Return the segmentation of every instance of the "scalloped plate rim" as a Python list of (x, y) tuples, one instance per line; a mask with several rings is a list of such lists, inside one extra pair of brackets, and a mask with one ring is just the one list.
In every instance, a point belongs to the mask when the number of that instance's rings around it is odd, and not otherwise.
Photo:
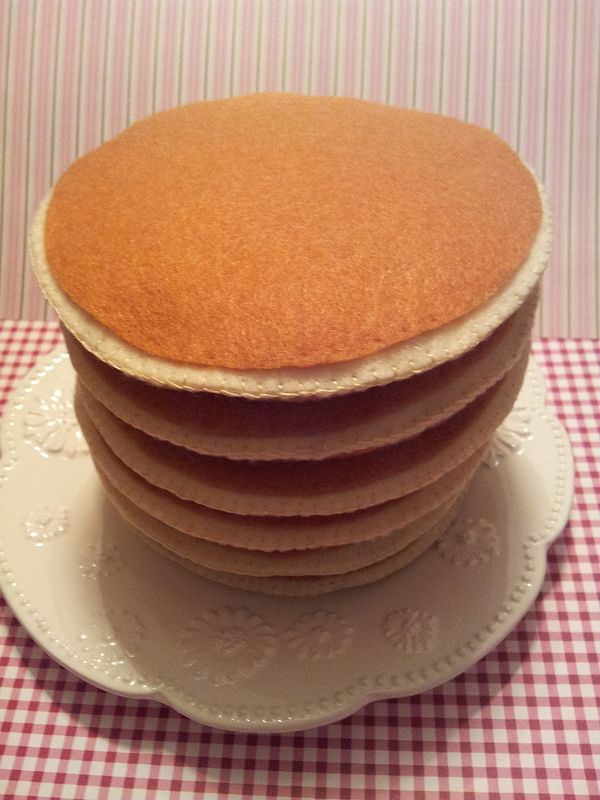
[[(250, 733), (290, 732), (318, 727), (336, 722), (379, 700), (402, 698), (430, 691), (460, 675), (490, 653), (519, 623), (534, 604), (542, 586), (546, 571), (548, 550), (564, 529), (568, 521), (573, 495), (574, 474), (572, 452), (567, 434), (554, 415), (544, 408), (545, 395), (543, 375), (533, 357), (530, 361), (534, 390), (525, 407), (542, 413), (537, 415), (553, 428), (556, 436), (560, 437), (566, 453), (565, 488), (559, 514), (552, 526), (535, 546), (543, 552), (543, 559), (536, 560), (530, 586), (517, 612), (510, 615), (510, 624), (505, 627), (500, 626), (475, 653), (468, 653), (441, 676), (421, 683), (416, 689), (376, 688), (365, 689), (353, 699), (328, 711), (303, 714), (300, 709), (294, 717), (287, 716), (279, 718), (228, 717), (223, 713), (208, 713), (206, 706), (200, 714), (175, 691), (170, 691), (164, 686), (141, 688), (119, 686), (115, 678), (96, 670), (89, 662), (74, 663), (61, 655), (60, 646), (44, 639), (43, 635), (35, 630), (35, 613), (23, 608), (17, 590), (7, 581), (5, 572), (0, 569), (0, 590), (18, 621), (40, 648), (65, 669), (91, 685), (123, 697), (151, 700), (163, 704), (196, 721), (226, 730)], [(34, 379), (41, 380), (48, 370), (68, 359), (64, 346), (60, 345), (43, 357), (23, 378), (17, 381), (6, 404), (0, 427), (0, 482), (9, 479), (12, 463), (12, 448), (9, 419), (23, 400), (23, 394)]]

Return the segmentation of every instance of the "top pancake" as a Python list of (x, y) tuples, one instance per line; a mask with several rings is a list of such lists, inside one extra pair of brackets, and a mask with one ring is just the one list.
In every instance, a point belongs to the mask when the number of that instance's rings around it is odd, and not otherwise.
[(148, 117), (73, 164), (55, 187), (45, 218), (45, 254), (51, 274), (62, 291), (94, 320), (145, 354), (181, 364), (239, 370), (269, 370), (334, 364), (364, 357), (439, 328), (478, 309), (506, 285), (526, 260), (540, 226), (541, 203), (534, 179), (515, 154), (491, 132), (449, 118), (355, 100), (287, 95), (255, 95), (190, 105)]

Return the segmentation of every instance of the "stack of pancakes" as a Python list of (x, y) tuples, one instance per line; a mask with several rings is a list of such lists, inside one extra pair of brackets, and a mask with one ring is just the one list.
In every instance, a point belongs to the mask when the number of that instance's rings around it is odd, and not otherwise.
[(75, 409), (107, 496), (132, 528), (158, 551), (201, 575), (227, 584), (277, 594), (312, 594), (370, 582), (401, 568), (427, 549), (450, 524), (496, 429), (515, 402), (525, 372), (540, 277), (548, 251), (549, 223), (536, 180), (510, 149), (488, 131), (447, 118), (352, 100), (281, 95), (257, 95), (193, 105), (149, 117), (72, 165), (40, 209), (32, 233), (32, 258), (40, 284), (61, 318), (77, 381)]

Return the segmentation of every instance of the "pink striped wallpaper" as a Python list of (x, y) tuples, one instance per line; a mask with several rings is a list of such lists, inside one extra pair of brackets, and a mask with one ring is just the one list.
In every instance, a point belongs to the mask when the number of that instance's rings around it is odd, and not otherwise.
[(257, 91), (279, 91), (347, 95), (446, 113), (490, 127), (507, 140), (536, 171), (548, 187), (555, 223), (555, 243), (537, 330), (546, 336), (600, 336), (600, 313), (598, 175), (600, 52), (600, 0), (199, 0), (0, 0), (0, 135), (2, 139), (0, 174), (0, 317), (44, 318), (48, 313), (26, 265), (26, 232), (35, 207), (71, 160), (150, 112), (181, 103)]

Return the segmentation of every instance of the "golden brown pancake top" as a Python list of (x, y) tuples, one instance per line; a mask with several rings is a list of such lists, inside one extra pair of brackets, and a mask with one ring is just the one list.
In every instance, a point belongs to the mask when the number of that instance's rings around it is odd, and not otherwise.
[(439, 327), (478, 308), (505, 285), (526, 258), (540, 224), (541, 206), (534, 179), (515, 153), (491, 131), (447, 117), (351, 99), (262, 94), (182, 106), (144, 119), (74, 163), (56, 184), (47, 214), (45, 236), (47, 264), (58, 283), (74, 302), (130, 344), (147, 353), (178, 362), (243, 370), (330, 364), (365, 356)]

